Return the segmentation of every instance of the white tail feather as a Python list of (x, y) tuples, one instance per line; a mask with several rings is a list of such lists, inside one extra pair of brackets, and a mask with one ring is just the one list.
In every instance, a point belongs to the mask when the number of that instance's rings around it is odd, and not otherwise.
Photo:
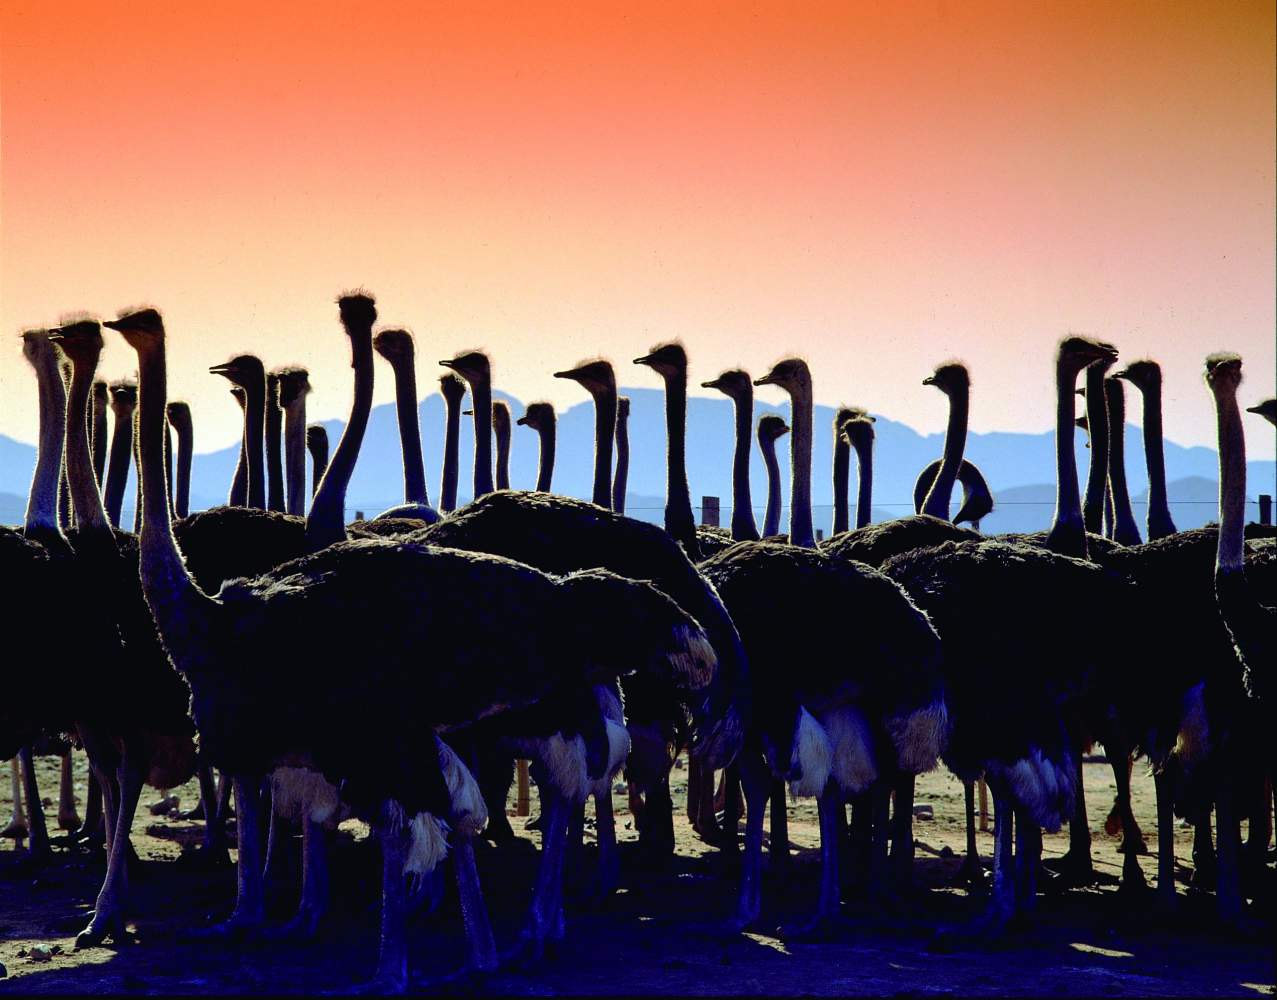
[(482, 832), (488, 822), (488, 814), (481, 790), (472, 774), (457, 754), (444, 741), (438, 740), (438, 751), (440, 767), (449, 791), (451, 806), (449, 820), (452, 826), (467, 836), (476, 836)]
[(926, 707), (912, 712), (906, 716), (891, 718), (888, 723), (888, 729), (897, 754), (897, 765), (901, 771), (911, 774), (920, 774), (934, 769), (947, 743), (948, 727), (947, 708), (943, 699), (938, 699)]
[(326, 780), (320, 772), (300, 767), (282, 766), (274, 769), (271, 774), (272, 809), (274, 813), (286, 819), (298, 821), (307, 815), (313, 822), (322, 824), (339, 822), (347, 813), (339, 799), (337, 788)]
[(818, 796), (824, 789), (831, 775), (833, 751), (829, 737), (822, 726), (805, 708), (801, 708), (794, 747), (790, 763), (790, 773), (799, 772), (797, 778), (790, 778), (790, 793), (797, 797)]
[(819, 721), (825, 730), (832, 747), (832, 775), (839, 788), (847, 795), (860, 794), (879, 776), (872, 747), (872, 737), (869, 723), (859, 711), (850, 706), (842, 706), (820, 716)]

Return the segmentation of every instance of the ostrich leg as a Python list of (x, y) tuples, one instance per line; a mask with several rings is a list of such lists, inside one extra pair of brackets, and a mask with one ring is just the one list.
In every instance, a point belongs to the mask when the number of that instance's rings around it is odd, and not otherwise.
[(538, 959), (543, 955), (545, 940), (556, 935), (560, 918), (562, 871), (562, 857), (566, 849), (567, 833), (572, 807), (570, 802), (547, 782), (539, 783), (542, 790), (542, 830), (543, 846), (535, 880), (533, 897), (523, 938), (526, 945), (530, 946), (533, 958)]
[(1216, 835), (1218, 858), (1217, 893), (1217, 905), (1220, 918), (1229, 923), (1238, 923), (1243, 917), (1243, 903), (1240, 884), (1240, 824), (1235, 801), (1235, 790), (1229, 786), (1230, 774), (1225, 774), (1216, 795)]
[(1123, 854), (1123, 864), (1120, 887), (1120, 892), (1137, 893), (1147, 889), (1147, 884), (1138, 861), (1138, 855), (1148, 850), (1133, 814), (1130, 791), (1131, 756), (1125, 743), (1121, 744), (1121, 753), (1116, 744), (1111, 754), (1116, 787), (1115, 804), (1124, 833), (1119, 849)]
[(33, 749), (29, 746), (21, 749), (19, 755), (22, 767), (24, 788), (27, 804), (29, 835), (28, 851), (33, 859), (41, 861), (47, 860), (51, 855), (51, 849), (35, 771)]
[(229, 863), (228, 846), (226, 840), (226, 829), (224, 817), (219, 814), (217, 807), (218, 798), (211, 766), (201, 766), (197, 772), (201, 791), (200, 806), (205, 823), (204, 844), (207, 859), (210, 864)]
[(1091, 853), (1091, 841), (1086, 808), (1082, 756), (1079, 751), (1076, 766), (1076, 797), (1075, 810), (1069, 825), (1069, 849), (1052, 865), (1066, 885), (1078, 886), (1090, 884), (1094, 881), (1094, 871)]
[(853, 884), (864, 885), (868, 882), (871, 863), (870, 859), (872, 839), (872, 806), (871, 793), (867, 791), (854, 796), (851, 801), (851, 818), (849, 826), (849, 842)]
[(1209, 803), (1200, 809), (1193, 819), (1194, 832), (1192, 848), (1193, 872), (1190, 882), (1190, 888), (1196, 891), (1207, 891), (1214, 887), (1217, 879), (1218, 862), (1212, 837), (1212, 813), (1213, 803)]
[(258, 930), (264, 922), (264, 893), (262, 875), (261, 811), (261, 779), (257, 776), (238, 775), (231, 778), (236, 804), (236, 835), (238, 851), (237, 868), (237, 894), (234, 909), (226, 920), (205, 930), (196, 931), (192, 936), (196, 938), (225, 938)]
[(302, 881), (301, 894), (297, 913), (281, 929), (282, 935), (306, 939), (314, 938), (327, 907), (328, 895), (328, 835), (322, 824), (315, 822), (310, 815), (304, 813), (301, 820), (302, 832)]
[(783, 780), (775, 779), (771, 782), (770, 799), (770, 824), (771, 836), (769, 852), (772, 872), (776, 874), (787, 870), (789, 859), (789, 841), (787, 823), (787, 802), (785, 786)]
[(90, 766), (86, 799), (86, 811), (83, 824), (76, 836), (90, 845), (105, 845), (105, 828), (102, 787), (96, 771)]
[(608, 793), (594, 796), (596, 819), (596, 832), (598, 847), (598, 868), (596, 886), (596, 893), (599, 898), (605, 898), (614, 893), (619, 883), (620, 861), (616, 839), (610, 783)]
[(731, 924), (734, 929), (739, 931), (756, 923), (761, 915), (762, 841), (765, 813), (772, 786), (769, 770), (761, 755), (745, 750), (738, 758), (740, 779), (746, 806), (746, 829), (737, 909)]
[[(97, 946), (109, 935), (119, 944), (124, 934), (123, 908), (128, 889), (128, 863), (130, 844), (130, 831), (143, 783), (141, 768), (135, 765), (127, 748), (117, 769), (118, 796), (116, 817), (108, 833), (110, 842), (106, 877), (98, 896), (93, 917), (88, 927), (76, 937), (76, 949)], [(107, 797), (108, 807), (117, 796), (113, 793)]]
[(978, 925), (995, 933), (1003, 928), (1014, 912), (1016, 894), (1013, 849), (1013, 808), (1010, 796), (1000, 782), (990, 782), (994, 801), (994, 836), (995, 842), (992, 884), (988, 908)]
[(840, 790), (831, 778), (827, 783), (818, 800), (818, 810), (820, 830), (821, 872), (820, 892), (817, 911), (817, 920), (824, 925), (838, 915), (841, 903), (841, 882), (839, 868), (841, 848), (839, 833), (838, 813), (842, 812), (845, 818), (845, 808)]
[(968, 780), (963, 782), (966, 826), (966, 856), (959, 873), (960, 881), (973, 888), (983, 882), (983, 874), (979, 856), (976, 834), (975, 803), (975, 782)]
[(27, 818), (23, 806), (22, 771), (19, 758), (15, 756), (10, 762), (13, 809), (9, 822), (0, 835), (7, 838), (20, 839), (26, 837), (28, 830)]
[(734, 762), (724, 771), (724, 780), (726, 785), (722, 826), (722, 848), (727, 854), (734, 856), (739, 852), (738, 831), (743, 806), (740, 769), (738, 763)]
[[(383, 807), (379, 838), (381, 843), (383, 859), (382, 886), (382, 907), (379, 954), (376, 975), (369, 989), (379, 993), (403, 993), (407, 987), (406, 898), (404, 869), (408, 847), (408, 833), (400, 816), (394, 815), (396, 807), (388, 802)], [(239, 806), (242, 818), (244, 806)]]
[(891, 786), (880, 777), (874, 782), (869, 790), (872, 821), (872, 834), (870, 856), (869, 888), (872, 896), (879, 899), (886, 899), (890, 894), (888, 834), (890, 822), (890, 806)]
[(1176, 892), (1174, 880), (1175, 855), (1174, 842), (1174, 784), (1172, 776), (1163, 769), (1155, 773), (1155, 784), (1158, 830), (1158, 859), (1157, 906), (1165, 914), (1169, 914), (1176, 907)]
[(1027, 810), (1017, 809), (1015, 817), (1015, 856), (1014, 860), (1015, 876), (1015, 905), (1018, 912), (1026, 915), (1035, 911), (1037, 900), (1037, 882), (1041, 859), (1041, 829)]
[(472, 838), (464, 835), (455, 835), (453, 854), (459, 901), (467, 943), (467, 968), (471, 971), (485, 972), (495, 970), (498, 964), (495, 942), (485, 902), (482, 894), (475, 861)]
[(913, 828), (913, 812), (915, 785), (915, 776), (911, 774), (897, 775), (895, 782), (895, 810), (892, 822), (892, 834), (891, 861), (896, 891), (900, 893), (910, 892), (914, 857)]
[(75, 799), (72, 751), (69, 747), (61, 758), (58, 820), (59, 828), (66, 831), (76, 831), (81, 825), (81, 819), (77, 813)]

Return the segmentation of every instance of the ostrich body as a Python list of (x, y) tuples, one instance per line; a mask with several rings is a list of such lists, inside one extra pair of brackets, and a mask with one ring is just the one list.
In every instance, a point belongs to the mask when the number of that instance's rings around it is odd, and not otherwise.
[(1114, 513), (1113, 540), (1121, 545), (1138, 545), (1142, 541), (1133, 516), (1125, 472), (1124, 444), (1125, 434), (1125, 406), (1123, 385), (1116, 375), (1105, 378), (1105, 396), (1109, 429), (1109, 474), (1108, 479)]
[[(239, 455), (228, 499), (228, 505), (242, 507), (247, 505), (248, 462), (245, 441), (245, 435), (242, 430)], [(241, 412), (241, 420), (242, 424), (246, 421), (247, 415), (245, 395), (243, 389), (236, 385), (231, 385), (229, 392), (238, 405)]]
[(297, 366), (278, 368), (275, 373), (279, 383), (279, 401), (284, 413), (284, 457), (286, 476), (286, 513), (303, 518), (306, 513), (306, 458), (307, 440), (306, 417), (306, 397), (311, 391), (308, 370)]
[(782, 492), (779, 469), (775, 448), (776, 439), (791, 431), (782, 418), (773, 414), (765, 414), (758, 419), (757, 436), (767, 475), (768, 486), (763, 533), (763, 538), (771, 538), (779, 534)]
[(137, 400), (136, 386), (132, 382), (120, 381), (109, 384), (110, 404), (114, 419), (114, 423), (104, 491), (104, 507), (112, 528), (119, 528), (123, 497), (127, 482), (129, 467), (132, 455), (133, 427), (133, 417)]
[[(468, 385), (471, 395), (475, 438), (473, 496), (477, 498), (493, 490), (491, 366), (487, 355), (479, 351), (470, 351), (439, 362), (457, 373)], [(451, 500), (455, 508), (455, 492)]]
[(1149, 503), (1147, 519), (1147, 532), (1150, 542), (1176, 531), (1168, 503), (1162, 424), (1162, 375), (1160, 366), (1153, 360), (1139, 360), (1128, 365), (1113, 376), (1131, 382), (1141, 393), (1143, 405), (1143, 440), (1149, 484)]
[[(213, 759), (236, 775), (237, 797), (251, 776), (264, 774), (284, 760), (302, 761), (340, 787), (353, 810), (375, 822), (384, 853), (383, 921), (378, 986), (401, 989), (406, 983), (402, 875), (431, 870), (445, 851), (434, 817), (448, 814), (452, 801), (434, 749), (434, 731), (472, 723), (505, 708), (523, 708), (574, 685), (604, 683), (632, 669), (654, 670), (700, 682), (715, 666), (708, 641), (694, 620), (653, 587), (597, 571), (556, 579), (509, 560), (410, 543), (368, 540), (339, 543), (255, 579), (232, 582), (211, 598), (188, 577), (167, 520), (154, 515), (166, 508), (159, 449), (165, 378), (163, 326), (158, 313), (150, 310), (113, 322), (139, 354), (145, 503), (140, 579), (172, 661), (191, 680), (196, 717)], [(333, 652), (327, 627), (335, 616), (363, 621), (380, 633), (377, 654), (339, 699), (313, 682), (312, 665)], [(245, 882), (257, 850), (254, 796), (240, 799), (241, 892), (234, 919), (240, 924), (261, 922), (261, 900)], [(343, 318), (372, 309), (367, 297), (343, 298)], [(557, 915), (557, 898), (552, 891), (539, 899), (547, 920)], [(432, 649), (432, 669), (421, 670), (421, 649)], [(286, 658), (275, 654), (281, 644), (294, 652)]]
[(286, 509), (282, 451), (282, 431), (283, 415), (281, 407), (279, 378), (275, 372), (266, 373), (266, 393), (264, 426), (265, 432), (268, 488), (267, 493), (267, 510), (282, 512)]
[(447, 513), (456, 508), (459, 473), (459, 437), (461, 413), (461, 402), (466, 392), (466, 382), (450, 372), (440, 377), (440, 389), (445, 405), (445, 435), (440, 494), (440, 511)]
[(615, 473), (612, 486), (612, 509), (621, 515), (625, 512), (629, 462), (629, 445), (628, 426), (631, 403), (629, 397), (617, 396), (617, 418), (615, 435), (616, 457)]
[(732, 400), (734, 409), (735, 429), (732, 473), (733, 495), (733, 510), (730, 535), (734, 541), (760, 539), (753, 512), (749, 474), (753, 401), (753, 385), (748, 373), (738, 369), (726, 370), (713, 380), (702, 383), (702, 387), (717, 389)]
[(174, 500), (173, 499), (174, 517), (183, 518), (189, 514), (190, 483), (193, 454), (193, 426), (189, 404), (179, 401), (168, 403), (167, 412), (168, 421), (177, 437), (175, 453)]
[(373, 349), (390, 363), (394, 376), (396, 391), (396, 411), (400, 435), (405, 485), (404, 503), (391, 508), (379, 515), (377, 519), (396, 518), (411, 519), (429, 524), (437, 520), (439, 515), (429, 503), (426, 484), (418, 416), (415, 367), (415, 349), (412, 335), (406, 330), (390, 329), (379, 331), (373, 339)]
[(686, 467), (685, 448), (687, 409), (687, 355), (681, 343), (669, 342), (655, 347), (645, 356), (634, 359), (634, 363), (650, 367), (661, 376), (665, 387), (667, 438), (667, 500), (665, 512), (665, 529), (678, 541), (682, 543), (693, 561), (699, 560), (701, 555), (691, 503)]
[(321, 424), (312, 424), (306, 427), (306, 446), (311, 456), (312, 468), (312, 482), (311, 491), (312, 497), (317, 492), (328, 464), (329, 450), (327, 430)]
[(555, 372), (554, 377), (576, 381), (591, 394), (595, 409), (595, 439), (592, 502), (603, 508), (610, 509), (612, 504), (612, 459), (617, 410), (617, 392), (614, 371), (610, 362), (600, 359), (582, 363), (571, 369)]
[(538, 471), (535, 490), (539, 492), (551, 493), (555, 458), (557, 420), (553, 405), (547, 402), (529, 403), (523, 416), (516, 421), (519, 425), (528, 427), (537, 432), (539, 444)]
[(243, 451), (245, 460), (246, 490), (245, 506), (266, 510), (266, 488), (264, 454), (266, 399), (266, 375), (261, 360), (252, 354), (237, 355), (224, 363), (210, 367), (210, 373), (222, 375), (243, 393), (245, 419), (244, 424)]

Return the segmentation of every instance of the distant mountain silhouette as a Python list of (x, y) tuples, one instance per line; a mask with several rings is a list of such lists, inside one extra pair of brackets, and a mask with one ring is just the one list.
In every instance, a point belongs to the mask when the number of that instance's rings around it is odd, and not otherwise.
[[(1054, 434), (1050, 431), (1038, 434), (999, 432), (969, 435), (966, 456), (981, 467), (1002, 506), (981, 524), (985, 531), (1034, 530), (1048, 525), (1054, 506), (1054, 456)], [(687, 458), (693, 505), (698, 511), (705, 494), (721, 498), (721, 523), (730, 524), (731, 464), (734, 428), (733, 405), (727, 398), (691, 397), (688, 402)], [(665, 436), (663, 391), (655, 388), (622, 388), (631, 401), (628, 514), (658, 523), (663, 521), (665, 482)], [(943, 434), (922, 435), (904, 424), (879, 415), (876, 423), (874, 520), (911, 514), (913, 484), (918, 471), (942, 452)], [(360, 509), (369, 517), (403, 500), (401, 459), (394, 405), (375, 406), (348, 495), (348, 518)], [(1177, 524), (1186, 528), (1212, 519), (1218, 455), (1207, 447), (1186, 448), (1168, 441), (1165, 447), (1171, 499), (1195, 502), (1171, 505)], [(570, 496), (589, 497), (592, 491), (593, 410), (588, 398), (559, 414), (555, 490)], [(0, 522), (20, 523), (35, 460), (35, 448), (0, 435), (0, 494), (13, 494), (16, 502), (0, 495)], [(238, 456), (238, 444), (194, 457), (191, 494), (192, 510), (224, 503)], [(832, 407), (815, 407), (813, 495), (816, 527), (828, 532), (832, 521)], [(420, 402), (419, 413), (430, 497), (437, 502), (442, 453), (445, 408), (437, 392)], [(531, 488), (536, 476), (537, 438), (532, 430), (515, 426), (511, 458), (511, 482), (517, 488)], [(1128, 480), (1132, 495), (1143, 498), (1147, 484), (1139, 430), (1127, 426)], [(459, 503), (469, 500), (473, 449), (472, 421), (462, 420)], [(750, 459), (753, 500), (760, 525), (766, 498), (766, 475), (756, 445)], [(1273, 491), (1274, 462), (1252, 462), (1247, 464), (1251, 495)], [(1085, 482), (1088, 452), (1080, 431), (1074, 443), (1080, 478)], [(789, 464), (788, 438), (781, 439), (778, 455), (788, 500)], [(789, 419), (788, 408), (756, 403), (755, 418), (770, 411)], [(525, 409), (522, 402), (497, 390), (493, 396), (507, 400), (516, 418)], [(124, 524), (132, 525), (132, 483), (125, 491)], [(342, 431), (342, 421), (324, 421), (334, 446)], [(854, 510), (855, 478), (853, 462), (852, 501)]]

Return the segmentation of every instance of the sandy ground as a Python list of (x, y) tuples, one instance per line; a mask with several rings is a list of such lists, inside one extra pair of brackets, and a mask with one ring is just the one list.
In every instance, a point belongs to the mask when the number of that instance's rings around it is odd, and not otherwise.
[[(538, 965), (517, 965), (480, 980), (435, 984), (462, 961), (462, 939), (452, 884), (436, 913), (415, 917), (411, 927), (413, 988), (465, 993), (551, 994), (794, 994), (1273, 995), (1275, 975), (1268, 929), (1247, 939), (1218, 928), (1210, 917), (1210, 899), (1181, 894), (1180, 916), (1168, 924), (1153, 923), (1146, 908), (1127, 905), (1114, 890), (1120, 858), (1102, 827), (1114, 786), (1107, 766), (1088, 763), (1086, 781), (1096, 862), (1105, 884), (1061, 895), (1046, 887), (1037, 920), (996, 943), (938, 947), (937, 931), (963, 924), (980, 903), (952, 885), (963, 849), (962, 786), (944, 770), (921, 778), (916, 802), (933, 804), (935, 819), (916, 823), (918, 894), (890, 913), (854, 894), (846, 905), (847, 925), (822, 942), (787, 941), (778, 928), (814, 905), (818, 857), (815, 800), (791, 805), (790, 834), (796, 856), (788, 879), (765, 881), (766, 931), (732, 935), (721, 928), (734, 902), (734, 876), (724, 859), (692, 834), (683, 814), (686, 771), (675, 771), (677, 856), (671, 871), (642, 871), (624, 795), (613, 796), (623, 859), (623, 890), (601, 908), (570, 898), (567, 941)], [(200, 824), (153, 817), (142, 808), (132, 830), (141, 865), (132, 882), (133, 943), (74, 952), (74, 935), (85, 923), (101, 879), (102, 860), (56, 845), (54, 862), (36, 870), (9, 840), (0, 849), (0, 961), (8, 968), (0, 993), (264, 993), (348, 990), (369, 976), (376, 956), (379, 859), (362, 823), (345, 822), (334, 852), (334, 910), (318, 942), (215, 945), (184, 940), (183, 932), (227, 913), (233, 896), (233, 868), (209, 872), (175, 863), (183, 848), (199, 841)], [(499, 948), (512, 944), (528, 899), (539, 836), (513, 820), (519, 842), (503, 852), (480, 848), (479, 863)], [(1156, 847), (1152, 781), (1136, 770), (1135, 809), (1151, 849)], [(282, 919), (296, 902), (296, 864), (287, 866), (293, 879), (273, 897), (272, 913)], [(57, 799), (57, 759), (40, 759), (45, 804)], [(596, 857), (591, 831), (583, 857), (568, 866), (569, 877), (588, 878)], [(1190, 856), (1190, 830), (1176, 828), (1176, 849), (1182, 865)], [(31, 949), (40, 943), (62, 949), (46, 961), (36, 961)], [(1047, 857), (1063, 853), (1064, 834), (1046, 837)], [(0, 802), (5, 820), (11, 810), (6, 764)], [(77, 755), (77, 792), (83, 802), (85, 777), (83, 755)], [(992, 834), (980, 834), (980, 849), (988, 864)], [(179, 791), (184, 804), (196, 801), (193, 782)], [(1152, 853), (1141, 860), (1151, 881), (1156, 865)]]

